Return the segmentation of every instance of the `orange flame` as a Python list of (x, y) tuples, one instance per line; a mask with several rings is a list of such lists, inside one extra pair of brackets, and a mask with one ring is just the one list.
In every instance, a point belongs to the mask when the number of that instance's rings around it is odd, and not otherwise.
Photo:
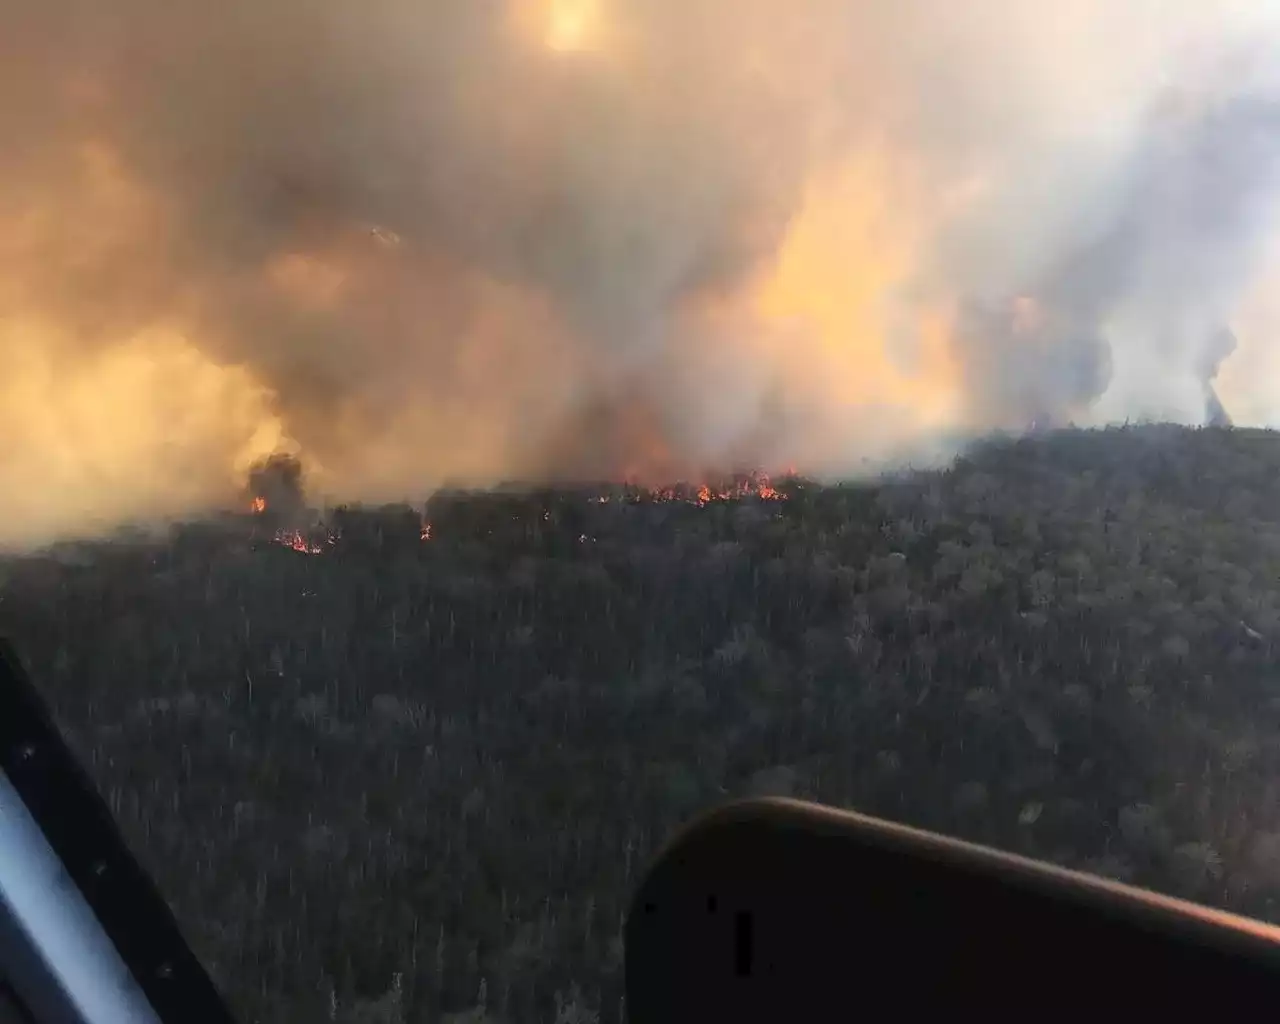
[[(753, 499), (764, 501), (787, 501), (788, 495), (775, 486), (768, 474), (758, 471), (736, 479), (729, 483), (713, 484), (706, 482), (699, 484), (682, 484), (657, 487), (647, 486), (634, 480), (624, 482), (623, 486), (631, 496), (631, 500), (639, 499), (660, 502), (683, 502), (702, 508), (716, 502), (726, 502)], [(589, 499), (596, 504), (607, 504), (615, 500), (611, 494), (602, 494)], [(786, 476), (795, 477), (795, 470), (788, 470)]]
[(768, 501), (786, 500), (787, 495), (775, 488), (767, 474), (756, 472), (728, 484), (714, 487), (706, 482), (686, 491), (673, 487), (650, 489), (648, 494), (652, 500), (665, 501), (686, 501), (702, 508), (714, 502), (741, 500), (751, 498)]
[(324, 546), (309, 539), (300, 530), (279, 530), (274, 537), (275, 543), (289, 548), (300, 553), (310, 555), (318, 555), (324, 553)]

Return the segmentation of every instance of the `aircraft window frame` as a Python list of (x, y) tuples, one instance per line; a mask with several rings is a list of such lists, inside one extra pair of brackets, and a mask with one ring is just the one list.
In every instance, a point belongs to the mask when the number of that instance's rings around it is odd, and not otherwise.
[[(232, 1018), (222, 998), (184, 938), (168, 905), (127, 847), (104, 800), (72, 754), (14, 653), (0, 640), (0, 814), (8, 807), (8, 818), (0, 822), (17, 836), (26, 821), (27, 851), (34, 854), (44, 847), (42, 871), (61, 878), (61, 909), (79, 913), (80, 941), (94, 941), (99, 952), (114, 947), (126, 975), (131, 975), (143, 999), (127, 983), (117, 1006), (150, 1004), (151, 1014), (112, 1015), (109, 1021), (157, 1020), (164, 1024), (231, 1024)], [(60, 1000), (57, 983), (27, 921), (6, 895), (5, 878), (0, 874), (0, 960), (9, 959), (8, 977), (31, 981), (22, 988), (29, 1003), (42, 993), (49, 996), (49, 1013), (61, 1004), (60, 1022), (86, 1020), (72, 1010), (63, 984)], [(23, 892), (12, 884), (12, 872), (24, 868), (21, 862), (9, 857), (10, 894)], [(47, 1015), (42, 1001), (33, 1008), (42, 1022)], [(96, 1015), (85, 1024), (106, 1024), (107, 1018)], [(49, 985), (37, 984), (40, 971), (48, 974)], [(28, 898), (27, 919), (34, 903)]]

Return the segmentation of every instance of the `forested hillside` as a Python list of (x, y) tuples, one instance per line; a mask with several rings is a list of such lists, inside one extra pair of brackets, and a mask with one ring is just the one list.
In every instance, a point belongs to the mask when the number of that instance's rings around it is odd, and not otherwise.
[(743, 792), (785, 792), (857, 808), (1269, 918), (1280, 914), (1280, 435), (1252, 431), (1150, 427), (1068, 432), (984, 445), (950, 469), (838, 487), (790, 479), (722, 495), (609, 488), (437, 497), (427, 509), (347, 510), (290, 547), (248, 517), (181, 528), (164, 544), (124, 540), (0, 563), (0, 630), (15, 642), (134, 845), (243, 1019), (267, 1021), (618, 1021), (623, 1008), (620, 925), (639, 872), (669, 830), (698, 810)]

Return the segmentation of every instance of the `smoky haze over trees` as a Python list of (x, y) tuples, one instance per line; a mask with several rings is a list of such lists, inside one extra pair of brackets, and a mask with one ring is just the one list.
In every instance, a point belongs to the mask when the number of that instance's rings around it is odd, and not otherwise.
[[(244, 1021), (617, 1022), (621, 1018), (621, 918), (643, 865), (678, 822), (737, 794), (789, 793), (868, 811), (1280, 922), (1280, 701), (1275, 676), (1280, 620), (1280, 436), (1254, 431), (1151, 426), (1103, 432), (1053, 431), (979, 447), (946, 472), (905, 473), (861, 486), (822, 487), (797, 479), (744, 483), (729, 501), (692, 489), (668, 496), (619, 487), (438, 493), (427, 506), (338, 509), (320, 528), (336, 539), (313, 549), (260, 531), (260, 517), (178, 528), (168, 542), (59, 548), (48, 556), (0, 560), (0, 631), (14, 639), (125, 831)], [(280, 463), (265, 475), (287, 495), (291, 469)]]
[[(1276, 410), (1272, 312), (1277, 77), (1267, 57), (1280, 23), (1264, 4), (1121, 1), (1064, 0), (1050, 24), (1019, 0), (987, 0), (982, 18), (957, 5), (800, 0), (780, 10), (766, 0), (523, 0), (196, 2), (7, 0), (0, 54), (0, 129), (8, 143), (0, 185), (0, 350), (7, 358), (0, 398), (0, 490), (12, 497), (0, 543), (19, 544), (227, 503), (254, 461), (275, 451), (302, 452), (316, 488), (341, 500), (397, 500), (454, 480), (673, 473), (732, 464), (841, 476), (873, 460), (946, 454), (971, 430), (1141, 417), (1269, 423)], [(1209, 357), (1226, 327), (1240, 342), (1231, 356)]]

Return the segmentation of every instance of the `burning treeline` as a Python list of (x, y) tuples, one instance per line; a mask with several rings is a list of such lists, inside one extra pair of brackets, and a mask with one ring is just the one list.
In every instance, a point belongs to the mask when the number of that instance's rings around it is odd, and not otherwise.
[(785, 501), (806, 483), (791, 473), (777, 481), (760, 472), (734, 474), (716, 481), (651, 487), (633, 483), (546, 487), (512, 486), (484, 492), (440, 491), (421, 510), (405, 504), (377, 507), (342, 506), (322, 511), (308, 507), (303, 488), (302, 465), (294, 458), (278, 456), (264, 460), (252, 469), (246, 489), (246, 509), (253, 522), (252, 538), (308, 555), (320, 555), (339, 550), (402, 549), (416, 541), (480, 539), (489, 542), (512, 538), (526, 543), (567, 538), (579, 544), (593, 543), (590, 506), (677, 505), (695, 510), (721, 503), (765, 507)]
[(795, 465), (805, 475), (845, 475), (871, 460), (944, 458), (972, 432), (1072, 419), (1084, 423), (1141, 415), (1195, 422), (1224, 411), (1241, 423), (1277, 420), (1274, 204), (1277, 74), (1267, 56), (1280, 20), (1262, 4), (1073, 0), (1043, 8), (1017, 0), (981, 0), (979, 7), (922, 0), (545, 0), (114, 2), (11, 0), (0, 39), (0, 125), (7, 151), (0, 177), (0, 489), (7, 501), (0, 546), (223, 505), (262, 456), (301, 451), (318, 488), (340, 500), (376, 502), (507, 479), (685, 479), (710, 467)]

